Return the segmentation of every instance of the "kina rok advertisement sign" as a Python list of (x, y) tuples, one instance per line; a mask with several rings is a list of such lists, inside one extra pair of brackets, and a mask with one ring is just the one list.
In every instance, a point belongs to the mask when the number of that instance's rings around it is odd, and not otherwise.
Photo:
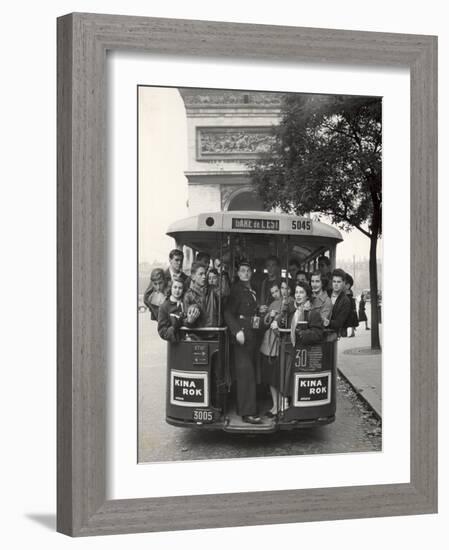
[(189, 407), (208, 407), (208, 372), (203, 372), (181, 371), (172, 370), (170, 380), (170, 404)]
[(293, 405), (295, 407), (308, 407), (329, 404), (331, 400), (331, 372), (311, 373), (301, 373), (295, 372), (294, 384)]
[(294, 380), (293, 407), (307, 407), (330, 404), (331, 398), (331, 381), (332, 373), (327, 370), (323, 371), (323, 364), (327, 366), (331, 361), (329, 354), (329, 346), (325, 345), (304, 346), (296, 345), (294, 349), (294, 365), (295, 369)]

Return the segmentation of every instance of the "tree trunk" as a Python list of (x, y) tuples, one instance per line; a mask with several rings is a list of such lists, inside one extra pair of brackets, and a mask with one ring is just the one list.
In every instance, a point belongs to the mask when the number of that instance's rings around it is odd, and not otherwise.
[(371, 303), (371, 349), (381, 349), (379, 333), (378, 297), (377, 263), (377, 231), (370, 236), (370, 248), (369, 269), (370, 281)]

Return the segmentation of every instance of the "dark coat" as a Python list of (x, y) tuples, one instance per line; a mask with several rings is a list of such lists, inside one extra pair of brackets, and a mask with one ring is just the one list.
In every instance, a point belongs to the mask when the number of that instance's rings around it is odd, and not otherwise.
[(242, 329), (245, 333), (245, 339), (252, 331), (251, 317), (256, 316), (258, 305), (255, 291), (238, 280), (231, 288), (230, 294), (224, 312), (225, 321), (231, 333), (234, 337)]
[(179, 332), (178, 330), (182, 323), (183, 317), (183, 307), (177, 303), (172, 302), (168, 297), (165, 302), (159, 307), (158, 326), (158, 332), (161, 338), (168, 341), (175, 342), (179, 341)]
[(344, 326), (348, 328), (353, 327), (355, 328), (359, 326), (359, 322), (358, 319), (356, 302), (352, 292), (351, 290), (347, 295), (350, 301), (351, 305), (350, 313), (349, 313), (348, 317)]
[(221, 321), (219, 318), (219, 292), (218, 288), (206, 286), (201, 291), (192, 284), (185, 294), (184, 299), (184, 309), (187, 314), (190, 305), (197, 305), (201, 313), (191, 327), (193, 328), (210, 327), (216, 327), (221, 325)]
[(363, 297), (360, 298), (358, 314), (358, 318), (360, 322), (368, 321), (368, 319), (366, 313), (366, 302)]
[(330, 322), (327, 328), (336, 331), (339, 335), (342, 328), (346, 326), (346, 323), (351, 311), (351, 302), (349, 298), (343, 290), (339, 295), (333, 305), (331, 313)]
[[(316, 308), (304, 311), (304, 319), (307, 323), (307, 326), (298, 324), (296, 328), (296, 343), (302, 345), (310, 345), (322, 342), (324, 333), (321, 316), (319, 309)], [(288, 323), (289, 328), (296, 310), (294, 310), (289, 314)]]
[(256, 293), (257, 297), (260, 297), (262, 284), (267, 275), (262, 272), (258, 271), (254, 271), (252, 276), (251, 279), (251, 286)]
[[(237, 413), (242, 416), (257, 414), (256, 385), (257, 378), (256, 371), (258, 345), (258, 331), (252, 328), (251, 318), (256, 315), (258, 306), (255, 291), (241, 281), (237, 281), (231, 288), (230, 295), (226, 303), (224, 313), (225, 321), (233, 337), (233, 378), (236, 382), (236, 403)], [(242, 329), (246, 338), (243, 345), (238, 344), (235, 337)]]
[[(324, 339), (324, 331), (320, 312), (319, 308), (304, 311), (304, 320), (308, 325), (298, 324), (296, 328), (296, 339), (295, 348), (301, 348), (305, 346), (320, 344)], [(283, 372), (280, 381), (280, 391), (285, 395), (290, 395), (293, 387), (293, 378), (294, 360), (295, 354), (293, 350), (287, 352), (285, 356), (285, 362), (283, 368), (281, 365), (281, 373)], [(292, 320), (296, 310), (296, 308), (288, 315), (288, 327), (291, 327)]]

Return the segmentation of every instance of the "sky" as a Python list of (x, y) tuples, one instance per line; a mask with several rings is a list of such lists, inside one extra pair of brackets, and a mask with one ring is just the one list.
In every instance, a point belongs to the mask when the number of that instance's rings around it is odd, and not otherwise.
[[(184, 104), (177, 88), (149, 87), (139, 87), (139, 262), (167, 261), (169, 251), (173, 248), (173, 240), (164, 234), (171, 223), (188, 216), (187, 201), (188, 195), (187, 180), (184, 175), (187, 165), (187, 128)], [(350, 260), (355, 256), (356, 261), (369, 256), (369, 239), (356, 229), (349, 232), (341, 231), (344, 241), (337, 246), (337, 259)], [(381, 242), (378, 242), (378, 258), (381, 258)]]

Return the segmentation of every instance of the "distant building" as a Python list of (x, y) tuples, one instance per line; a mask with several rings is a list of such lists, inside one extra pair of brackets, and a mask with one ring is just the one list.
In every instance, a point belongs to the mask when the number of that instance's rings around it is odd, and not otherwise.
[(272, 127), (280, 123), (281, 94), (274, 93), (180, 88), (180, 92), (186, 109), (188, 137), (188, 168), (185, 174), (188, 181), (188, 206), (190, 216), (206, 211), (233, 210), (263, 210), (262, 202), (251, 184), (248, 174), (249, 168), (248, 163), (256, 158), (269, 147), (273, 139)]

